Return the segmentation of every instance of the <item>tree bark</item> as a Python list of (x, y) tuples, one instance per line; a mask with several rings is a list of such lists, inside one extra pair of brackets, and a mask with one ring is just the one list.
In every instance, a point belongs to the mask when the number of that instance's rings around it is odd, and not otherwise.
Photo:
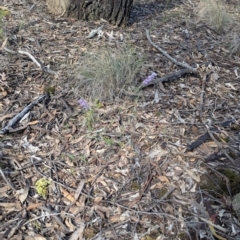
[(120, 25), (124, 25), (128, 24), (131, 8), (134, 0), (47, 0), (47, 5), (50, 12), (56, 15), (67, 16), (78, 18), (80, 20), (95, 21), (101, 18), (106, 20), (112, 24), (120, 26)]

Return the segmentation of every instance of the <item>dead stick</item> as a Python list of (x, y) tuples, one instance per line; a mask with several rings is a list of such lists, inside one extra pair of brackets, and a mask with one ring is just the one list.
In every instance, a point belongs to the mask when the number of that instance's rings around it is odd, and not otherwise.
[(154, 43), (151, 39), (149, 34), (149, 30), (146, 29), (146, 33), (149, 43), (155, 48), (159, 51), (166, 57), (171, 61), (176, 64), (176, 65), (181, 66), (188, 69), (192, 72), (196, 72), (197, 70), (186, 63), (183, 63), (179, 62), (168, 54), (168, 53)]
[(211, 138), (223, 152), (228, 159), (235, 165), (236, 164), (234, 160), (234, 159), (231, 158), (231, 157), (226, 151), (223, 146), (215, 137), (212, 133), (207, 125), (208, 124), (204, 124), (206, 128), (208, 133)]
[(39, 103), (46, 98), (46, 95), (43, 95), (41, 96), (37, 99), (24, 108), (24, 109), (11, 120), (9, 122), (7, 125), (7, 126), (0, 130), (0, 134), (5, 134), (10, 130), (8, 129), (12, 127), (19, 122), (24, 115), (32, 109), (35, 105)]
[(202, 81), (202, 89), (201, 93), (200, 106), (200, 118), (202, 121), (203, 117), (202, 119), (203, 108), (204, 98), (205, 88), (207, 76), (205, 75)]
[(16, 190), (13, 186), (7, 179), (4, 174), (1, 168), (0, 169), (0, 173), (2, 177), (9, 187), (14, 191), (16, 191)]
[(42, 69), (42, 71), (44, 71), (54, 75), (56, 75), (58, 74), (50, 69), (47, 68), (49, 67), (45, 67), (38, 59), (37, 61), (35, 57), (34, 57), (28, 52), (20, 50), (16, 51), (21, 54), (27, 55), (38, 67)]
[(186, 74), (191, 73), (192, 71), (186, 68), (184, 69), (182, 69), (174, 73), (171, 73), (164, 76), (160, 78), (156, 78), (156, 79), (146, 84), (142, 84), (141, 89), (142, 87), (142, 89), (147, 87), (148, 86), (163, 82), (170, 81), (177, 79), (185, 75)]

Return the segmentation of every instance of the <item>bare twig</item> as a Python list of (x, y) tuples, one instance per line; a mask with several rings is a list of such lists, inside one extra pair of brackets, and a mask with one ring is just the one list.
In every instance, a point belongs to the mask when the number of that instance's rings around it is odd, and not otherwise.
[(28, 52), (20, 50), (18, 50), (18, 53), (25, 55), (26, 55), (40, 68), (44, 67), (43, 66), (42, 63), (41, 63), (38, 61)]
[(204, 95), (205, 91), (205, 87), (206, 83), (207, 75), (205, 75), (202, 81), (202, 88), (201, 95), (200, 104), (200, 108), (199, 112), (200, 110), (199, 116), (200, 114), (200, 118), (202, 121), (203, 117), (202, 119), (203, 107)]
[[(39, 208), (44, 211), (48, 212), (49, 216), (52, 216), (61, 227), (65, 232), (69, 232), (69, 230), (62, 222), (59, 217), (50, 211), (51, 210), (45, 207), (41, 206)], [(64, 213), (65, 214), (70, 215), (72, 218), (73, 216), (72, 214)]]
[(230, 197), (232, 197), (230, 185), (229, 179), (224, 175), (219, 172), (207, 164), (204, 163), (205, 165), (206, 166), (217, 175), (221, 178), (225, 180), (227, 189), (229, 193)]
[(176, 187), (173, 187), (169, 189), (168, 192), (165, 193), (160, 199), (160, 200), (164, 200), (176, 190)]
[(42, 71), (44, 71), (54, 75), (57, 75), (57, 73), (49, 69), (47, 68), (49, 67), (45, 67), (39, 60), (35, 60), (37, 59), (35, 58), (28, 52), (20, 50), (16, 51), (21, 54), (27, 55), (38, 67), (42, 69)]
[(8, 180), (5, 176), (1, 168), (0, 169), (0, 173), (2, 176), (2, 177), (9, 187), (14, 191), (16, 191), (16, 190), (13, 186)]
[(16, 54), (16, 52), (12, 50), (5, 47), (2, 48), (7, 52), (11, 54)]
[(82, 221), (79, 225), (79, 228), (72, 233), (69, 239), (70, 240), (79, 239), (83, 239), (83, 236), (85, 227), (85, 223), (83, 222)]
[(104, 234), (112, 229), (116, 228), (127, 223), (128, 221), (129, 223), (129, 220), (125, 220), (125, 221), (117, 223), (118, 224), (113, 225), (108, 228), (105, 229), (101, 232), (97, 234), (92, 238), (90, 240), (100, 239), (98, 238), (103, 235), (104, 235)]
[(227, 232), (227, 229), (224, 228), (218, 225), (217, 225), (210, 221), (204, 218), (200, 217), (199, 217), (202, 221), (208, 224), (221, 231), (225, 233)]
[[(60, 212), (62, 213), (49, 213), (51, 214), (47, 213), (49, 214), (39, 216), (32, 219), (31, 219), (23, 224), (24, 225), (26, 225), (30, 223), (31, 222), (35, 221), (44, 217), (55, 216), (61, 215), (64, 214), (70, 216), (72, 218), (76, 217), (72, 214), (64, 212)], [(63, 227), (67, 228), (65, 226)], [(68, 231), (66, 228), (67, 231), (68, 233)]]
[(166, 57), (171, 61), (177, 65), (182, 67), (186, 68), (192, 72), (197, 72), (196, 68), (191, 67), (191, 66), (186, 63), (183, 63), (179, 62), (168, 54), (168, 53), (154, 43), (151, 39), (149, 34), (149, 30), (146, 29), (146, 33), (149, 43), (159, 51)]
[(33, 107), (34, 106), (43, 100), (46, 96), (47, 95), (43, 95), (41, 96), (37, 99), (24, 108), (24, 109), (11, 120), (9, 122), (7, 125), (7, 126), (0, 130), (0, 134), (4, 134), (8, 133), (9, 129), (10, 128), (11, 128), (21, 120), (25, 114), (30, 111)]
[(204, 124), (206, 128), (208, 133), (212, 140), (216, 143), (219, 148), (220, 149), (221, 149), (227, 158), (235, 165), (235, 163), (234, 159), (231, 158), (231, 157), (226, 151), (223, 146), (214, 136), (207, 125), (208, 124)]
[(11, 53), (12, 54), (18, 54), (18, 53), (20, 54), (27, 55), (41, 70), (50, 74), (57, 75), (58, 73), (52, 70), (45, 66), (38, 60), (28, 52), (20, 50), (16, 51), (11, 50), (5, 47), (3, 49), (7, 52)]

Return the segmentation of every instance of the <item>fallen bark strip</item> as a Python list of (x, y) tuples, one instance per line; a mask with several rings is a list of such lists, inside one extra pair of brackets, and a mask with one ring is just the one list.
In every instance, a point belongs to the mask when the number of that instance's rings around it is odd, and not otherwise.
[(155, 44), (151, 39), (149, 34), (149, 30), (146, 29), (146, 33), (149, 43), (155, 48), (159, 51), (166, 57), (171, 61), (177, 65), (183, 67), (183, 68), (187, 68), (190, 72), (197, 72), (197, 69), (192, 67), (186, 63), (182, 63), (178, 61), (172, 57), (165, 51), (160, 47)]
[(160, 83), (168, 81), (172, 81), (178, 79), (183, 76), (187, 74), (192, 73), (192, 71), (186, 68), (184, 69), (182, 69), (174, 73), (172, 73), (168, 74), (163, 77), (159, 78), (157, 78), (146, 84), (142, 84), (141, 89), (148, 87), (146, 86), (154, 85), (158, 83)]
[(19, 122), (24, 116), (26, 114), (37, 104), (44, 100), (46, 97), (46, 95), (43, 95), (41, 96), (37, 99), (28, 105), (18, 114), (12, 119), (9, 122), (4, 128), (0, 130), (0, 134), (3, 135), (9, 132), (10, 127), (11, 128)]
[[(207, 131), (204, 135), (200, 136), (197, 140), (190, 144), (190, 145), (187, 149), (186, 151), (192, 151), (199, 146), (209, 139), (210, 139), (210, 136), (208, 132)], [(221, 127), (225, 127), (224, 128), (229, 126), (234, 120), (232, 118), (231, 120), (223, 121), (225, 122), (221, 123)], [(219, 128), (215, 127), (210, 129), (211, 132), (220, 132)]]

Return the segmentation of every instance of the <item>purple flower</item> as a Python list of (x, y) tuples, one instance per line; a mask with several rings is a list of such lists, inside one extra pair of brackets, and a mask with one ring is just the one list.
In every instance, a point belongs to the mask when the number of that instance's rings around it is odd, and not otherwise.
[(145, 85), (147, 85), (158, 75), (154, 72), (144, 80), (142, 84)]
[(82, 108), (85, 108), (83, 109), (88, 110), (90, 108), (86, 101), (84, 99), (80, 99), (79, 101), (78, 99), (78, 102)]

